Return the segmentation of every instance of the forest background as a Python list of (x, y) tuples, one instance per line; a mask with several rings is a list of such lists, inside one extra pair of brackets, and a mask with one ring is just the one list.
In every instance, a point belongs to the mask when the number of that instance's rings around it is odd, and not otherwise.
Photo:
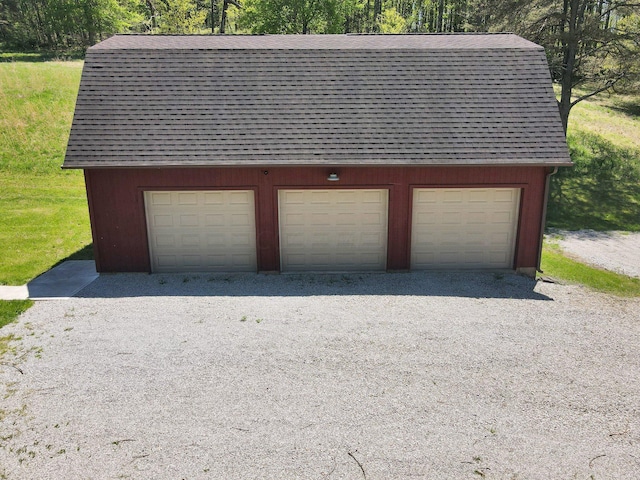
[(513, 32), (545, 47), (553, 80), (557, 83), (560, 114), (566, 131), (570, 109), (580, 101), (606, 91), (638, 92), (640, 73), (640, 1), (608, 0), (0, 0), (0, 49), (7, 51), (45, 51), (57, 57), (82, 56), (86, 48), (115, 33), (190, 34), (223, 33), (232, 34), (427, 33), (460, 32)]

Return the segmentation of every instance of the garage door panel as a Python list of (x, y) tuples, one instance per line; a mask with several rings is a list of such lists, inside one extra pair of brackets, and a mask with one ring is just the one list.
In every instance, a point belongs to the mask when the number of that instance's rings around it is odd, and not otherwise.
[(280, 243), (281, 253), (281, 267), (283, 271), (301, 271), (382, 270), (386, 267), (386, 251), (388, 195), (386, 190), (312, 190), (295, 191), (283, 190), (279, 192)]
[(153, 215), (152, 218), (152, 222), (153, 226), (158, 227), (169, 227), (173, 226), (173, 217), (169, 215)]
[(156, 205), (171, 205), (171, 194), (168, 192), (147, 192), (148, 194), (146, 198), (147, 204)]
[(469, 192), (468, 197), (468, 203), (485, 203), (490, 200), (491, 196), (491, 191), (486, 189), (473, 189), (473, 191)]
[(328, 233), (323, 233), (319, 234), (316, 234), (311, 241), (312, 248), (321, 249), (331, 248), (335, 242), (330, 240)]
[(355, 233), (339, 232), (335, 236), (333, 242), (335, 246), (341, 248), (348, 247), (352, 245), (357, 242), (356, 235)]
[(158, 255), (156, 258), (157, 265), (160, 267), (167, 268), (171, 268), (177, 266), (178, 264), (176, 255)]
[(244, 206), (248, 206), (253, 205), (253, 192), (251, 191), (235, 192), (233, 191), (229, 193), (229, 204), (231, 205)]
[(433, 190), (427, 190), (421, 189), (419, 190), (414, 190), (414, 204), (431, 203), (437, 203), (438, 199), (437, 192)]
[(187, 192), (189, 193), (184, 192), (186, 193), (178, 193), (178, 205), (197, 205), (198, 201), (197, 195), (195, 193)]
[(198, 226), (198, 216), (196, 215), (180, 215), (179, 218), (179, 225), (182, 227), (191, 227)]
[(513, 217), (512, 212), (504, 211), (492, 213), (489, 223), (495, 225), (505, 225), (510, 226), (513, 222)]
[(302, 233), (289, 233), (280, 238), (281, 245), (291, 248), (295, 247), (303, 251), (305, 244), (305, 235)]
[(304, 215), (300, 214), (293, 214), (289, 213), (284, 216), (286, 216), (285, 221), (288, 225), (294, 226), (304, 226), (305, 224), (305, 219)]
[(515, 201), (518, 193), (517, 189), (504, 189), (495, 191), (494, 200), (495, 202), (499, 202), (510, 203)]
[(247, 227), (251, 225), (253, 221), (253, 216), (246, 214), (232, 214), (230, 218), (230, 225), (234, 227)]
[(465, 245), (470, 247), (475, 246), (481, 246), (485, 245), (486, 241), (486, 236), (481, 232), (469, 232), (463, 240)]
[(330, 217), (330, 213), (320, 212), (313, 212), (310, 217), (309, 225), (320, 226), (330, 226), (331, 224)]
[(154, 240), (156, 246), (172, 246), (176, 245), (176, 240), (174, 235), (156, 235)]
[(386, 205), (387, 200), (388, 192), (385, 190), (367, 190), (361, 192), (362, 203), (372, 203), (376, 204), (385, 203)]
[(502, 247), (509, 246), (512, 237), (509, 232), (495, 232), (491, 234), (488, 244), (494, 246), (498, 246)]
[(195, 268), (201, 265), (202, 261), (202, 260), (200, 255), (181, 255), (180, 257), (182, 265), (187, 266), (185, 267)]
[(414, 214), (417, 216), (417, 222), (416, 227), (425, 229), (427, 225), (432, 225), (437, 223), (438, 215), (433, 212), (418, 212)]
[(370, 247), (376, 251), (378, 251), (378, 247), (386, 241), (383, 237), (383, 233), (379, 232), (372, 232), (370, 233), (362, 233), (361, 238), (361, 244), (365, 247)]
[(255, 244), (255, 236), (247, 233), (235, 233), (230, 235), (232, 244), (234, 244), (242, 247), (242, 246), (254, 248)]
[(309, 194), (309, 203), (316, 205), (325, 205), (330, 203), (329, 196), (329, 191), (311, 191)]
[(472, 264), (476, 264), (480, 265), (482, 263), (481, 260), (485, 250), (483, 249), (479, 249), (477, 245), (472, 245), (474, 247), (466, 249), (463, 256), (465, 263)]
[(302, 204), (305, 202), (304, 191), (282, 191), (282, 189), (279, 193), (279, 197), (282, 202), (288, 204)]
[(455, 251), (442, 251), (439, 253), (440, 261), (443, 265), (448, 266), (452, 266), (459, 262), (459, 253), (456, 249)]
[(454, 232), (448, 231), (443, 231), (435, 235), (435, 239), (430, 241), (430, 243), (435, 245), (440, 244), (446, 245), (450, 247), (459, 245), (463, 241), (460, 237), (459, 232), (455, 231)]
[(446, 215), (440, 215), (440, 220), (443, 225), (460, 225), (462, 222), (462, 213), (457, 210), (448, 212)]
[(213, 247), (222, 248), (227, 242), (227, 237), (224, 233), (220, 233), (214, 234), (208, 233), (206, 236), (206, 245), (209, 247)]
[(352, 225), (357, 222), (356, 214), (352, 213), (337, 213), (336, 216), (336, 224), (339, 225), (345, 225), (347, 226)]
[(228, 263), (227, 255), (202, 255), (201, 259), (201, 263), (206, 270), (215, 271), (221, 269)]
[(358, 200), (357, 193), (353, 191), (335, 191), (336, 203), (343, 205), (352, 205), (356, 204)]
[(470, 212), (468, 219), (467, 224), (472, 225), (476, 224), (477, 225), (483, 225), (487, 223), (487, 214), (484, 212), (480, 212), (474, 211), (476, 212)]
[(489, 258), (492, 263), (500, 263), (509, 261), (509, 257), (507, 253), (503, 251), (489, 251), (488, 254)]
[(459, 190), (449, 190), (445, 189), (442, 193), (442, 201), (449, 204), (454, 203), (463, 203), (463, 193)]
[(232, 260), (232, 264), (240, 269), (242, 268), (249, 263), (253, 261), (253, 256), (248, 254), (232, 254), (231, 258)]
[(509, 188), (500, 189), (490, 188), (475, 189), (471, 188), (446, 189), (414, 189), (411, 244), (411, 265), (413, 269), (450, 268), (512, 268), (519, 203), (519, 189)]
[[(204, 220), (206, 226), (212, 226), (217, 227), (226, 225), (225, 224), (225, 216), (222, 214), (206, 214)], [(206, 204), (209, 205), (211, 204)]]
[(224, 197), (223, 192), (204, 192), (204, 204), (207, 205), (223, 205), (224, 203)]
[(181, 235), (181, 245), (187, 248), (192, 247), (198, 247), (200, 243), (201, 239), (199, 234), (194, 234), (192, 235)]
[(201, 271), (256, 271), (255, 210), (252, 191), (177, 191), (175, 192), (145, 192), (145, 205), (152, 272)]
[(386, 223), (386, 215), (382, 213), (365, 213), (361, 215), (362, 225), (369, 226), (380, 226)]

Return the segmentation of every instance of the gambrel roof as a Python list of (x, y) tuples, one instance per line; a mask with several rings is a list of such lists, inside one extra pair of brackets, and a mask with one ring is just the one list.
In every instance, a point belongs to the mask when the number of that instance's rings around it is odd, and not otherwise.
[(88, 49), (64, 166), (70, 168), (107, 167), (361, 165), (566, 165), (570, 162), (543, 48), (512, 34), (429, 34), (421, 35), (324, 35), (180, 36), (118, 35)]

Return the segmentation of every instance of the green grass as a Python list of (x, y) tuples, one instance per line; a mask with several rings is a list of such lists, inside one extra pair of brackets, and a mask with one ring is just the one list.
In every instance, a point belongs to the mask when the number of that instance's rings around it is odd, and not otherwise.
[(0, 301), (0, 328), (10, 323), (15, 320), (15, 318), (28, 309), (34, 303), (30, 300), (17, 300), (15, 301)]
[(4, 113), (0, 117), (0, 210), (3, 214), (0, 218), (0, 284), (17, 285), (25, 283), (75, 252), (80, 251), (87, 257), (87, 247), (91, 242), (87, 205), (82, 172), (61, 170), (79, 82), (82, 62), (0, 62), (0, 111)]
[(574, 167), (561, 169), (552, 179), (547, 221), (549, 227), (573, 230), (589, 228), (600, 231), (613, 230), (640, 231), (640, 104), (637, 97), (604, 95), (577, 104), (572, 110), (569, 122), (568, 142)]
[(0, 64), (0, 108), (3, 114), (0, 118), (0, 171), (16, 174), (45, 174), (60, 173), (59, 168), (62, 163), (73, 114), (73, 110), (79, 84), (82, 62), (8, 62)]
[(594, 290), (623, 297), (640, 297), (640, 279), (634, 278), (586, 265), (565, 256), (558, 245), (546, 243), (543, 249), (541, 268), (545, 274), (571, 283), (584, 285)]
[[(574, 167), (561, 169), (552, 179), (546, 226), (570, 230), (589, 229), (601, 231), (613, 230), (630, 231), (640, 231), (640, 103), (638, 97), (618, 95), (602, 95), (579, 103), (572, 110), (569, 121), (568, 143)], [(595, 290), (620, 296), (640, 296), (640, 280), (589, 266), (565, 256), (557, 245), (547, 243), (543, 249), (541, 269), (548, 275), (573, 283), (583, 284)]]

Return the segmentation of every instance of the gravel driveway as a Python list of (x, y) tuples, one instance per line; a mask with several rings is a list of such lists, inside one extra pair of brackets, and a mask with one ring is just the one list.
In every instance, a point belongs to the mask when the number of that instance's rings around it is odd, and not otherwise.
[(557, 231), (552, 237), (558, 238), (558, 244), (569, 254), (585, 262), (595, 266), (627, 275), (640, 278), (640, 232), (618, 232), (614, 231), (604, 232), (599, 232), (591, 230), (582, 230), (578, 231)]
[(0, 440), (0, 478), (33, 479), (201, 479), (402, 479), (411, 478), (588, 479), (637, 479), (640, 464), (640, 300), (621, 300), (575, 287), (541, 283), (510, 274), (409, 274), (184, 276), (180, 275), (103, 275), (73, 300), (40, 302), (1, 332), (22, 337), (0, 367), (2, 406)]

